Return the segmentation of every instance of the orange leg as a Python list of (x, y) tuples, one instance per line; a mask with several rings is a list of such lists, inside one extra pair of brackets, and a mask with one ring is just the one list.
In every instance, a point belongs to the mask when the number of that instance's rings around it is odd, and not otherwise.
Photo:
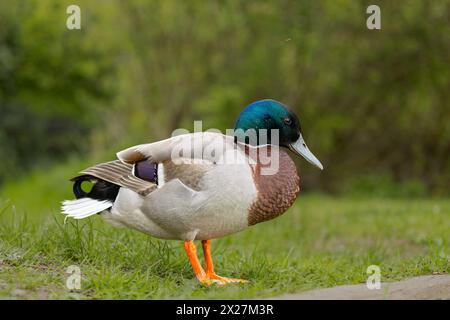
[(196, 247), (193, 241), (185, 241), (184, 243), (184, 247), (187, 254), (195, 275), (200, 282), (206, 284), (211, 284), (211, 281), (207, 278), (206, 274), (199, 261), (197, 256)]
[(206, 277), (216, 283), (220, 284), (224, 284), (232, 282), (241, 282), (239, 283), (249, 282), (246, 280), (238, 279), (222, 277), (217, 275), (214, 271), (214, 267), (212, 258), (211, 253), (211, 240), (202, 240), (202, 246), (204, 254), (206, 265)]

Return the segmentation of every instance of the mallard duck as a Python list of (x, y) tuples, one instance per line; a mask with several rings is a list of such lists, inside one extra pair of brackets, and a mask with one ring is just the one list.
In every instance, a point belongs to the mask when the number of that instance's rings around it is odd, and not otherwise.
[[(294, 163), (285, 149), (289, 149), (295, 154), (303, 156), (307, 161), (323, 170), (322, 164), (309, 150), (302, 136), (299, 119), (288, 107), (274, 100), (260, 100), (249, 105), (241, 112), (232, 135), (226, 135), (216, 132), (201, 132), (178, 135), (162, 141), (134, 146), (117, 153), (117, 160), (99, 164), (84, 170), (73, 179), (73, 189), (76, 199), (63, 201), (62, 212), (73, 219), (81, 219), (98, 214), (113, 224), (132, 228), (157, 238), (181, 240), (197, 280), (204, 284), (242, 282), (246, 280), (223, 277), (215, 273), (211, 252), (211, 240), (241, 231), (251, 226), (274, 218), (285, 212), (294, 202), (300, 190), (300, 180)], [(194, 240), (201, 240), (206, 266), (205, 270), (198, 259)], [(94, 184), (88, 193), (81, 186), (87, 180)], [(244, 133), (257, 132), (256, 139)]]

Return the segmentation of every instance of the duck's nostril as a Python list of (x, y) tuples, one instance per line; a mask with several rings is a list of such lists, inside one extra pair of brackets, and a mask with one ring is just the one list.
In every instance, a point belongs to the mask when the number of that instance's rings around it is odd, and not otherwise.
[(302, 143), (303, 147), (307, 148), (305, 147), (307, 147), (305, 143)]

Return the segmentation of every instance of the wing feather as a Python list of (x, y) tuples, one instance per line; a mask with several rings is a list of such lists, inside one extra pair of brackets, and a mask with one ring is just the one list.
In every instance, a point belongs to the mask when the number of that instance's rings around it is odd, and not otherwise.
[(95, 177), (123, 187), (127, 188), (144, 196), (148, 195), (152, 191), (157, 188), (156, 184), (139, 178), (133, 175), (133, 164), (124, 163), (119, 160), (115, 160), (108, 162), (99, 164), (88, 168), (80, 172), (81, 174), (86, 175), (90, 175)]

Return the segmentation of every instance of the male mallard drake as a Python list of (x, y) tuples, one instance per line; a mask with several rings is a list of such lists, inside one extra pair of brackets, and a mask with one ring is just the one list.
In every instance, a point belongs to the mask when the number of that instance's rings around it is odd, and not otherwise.
[[(279, 216), (293, 204), (300, 189), (299, 178), (293, 161), (282, 147), (288, 148), (321, 169), (322, 165), (307, 147), (302, 137), (299, 120), (295, 114), (282, 104), (273, 100), (261, 100), (251, 104), (242, 111), (236, 123), (234, 136), (210, 132), (185, 134), (149, 144), (138, 145), (116, 153), (119, 160), (100, 164), (82, 171), (80, 176), (73, 178), (76, 200), (63, 201), (62, 212), (68, 216), (79, 219), (99, 213), (111, 223), (132, 228), (158, 238), (182, 240), (194, 272), (199, 281), (206, 284), (214, 283), (243, 282), (244, 280), (221, 277), (215, 274), (211, 254), (211, 239), (225, 236), (245, 229), (250, 226)], [(201, 265), (197, 257), (194, 240), (201, 240), (206, 262), (206, 271)], [(80, 186), (85, 181), (95, 182), (90, 192), (85, 192)], [(257, 132), (256, 139), (250, 134)]]

